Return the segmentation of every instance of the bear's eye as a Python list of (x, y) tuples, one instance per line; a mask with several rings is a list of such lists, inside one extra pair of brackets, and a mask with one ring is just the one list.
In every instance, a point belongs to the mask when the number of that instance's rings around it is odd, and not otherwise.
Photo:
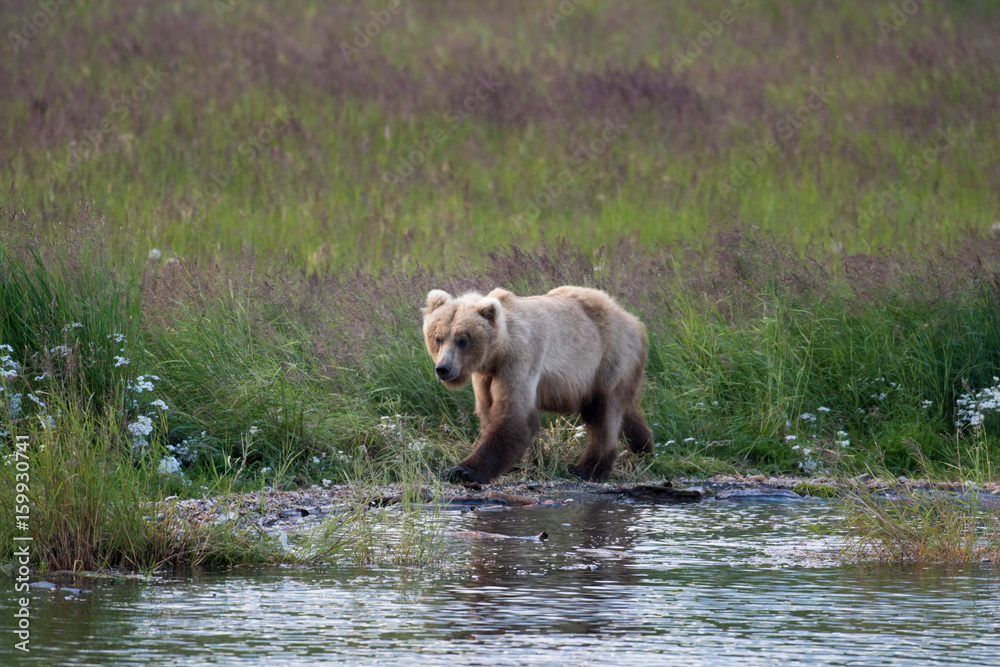
[(441, 336), (435, 336), (434, 341), (434, 343), (436, 347), (440, 347), (442, 342), (442, 340)]
[(456, 339), (456, 346), (460, 349), (464, 349), (468, 346), (469, 342), (469, 338), (466, 336), (457, 336)]

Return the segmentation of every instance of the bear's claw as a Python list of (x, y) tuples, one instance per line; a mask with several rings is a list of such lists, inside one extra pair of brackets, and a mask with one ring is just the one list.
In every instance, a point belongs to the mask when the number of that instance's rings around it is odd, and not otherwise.
[(449, 470), (447, 476), (449, 482), (459, 484), (464, 484), (479, 482), (478, 476), (475, 471), (461, 465), (456, 465)]

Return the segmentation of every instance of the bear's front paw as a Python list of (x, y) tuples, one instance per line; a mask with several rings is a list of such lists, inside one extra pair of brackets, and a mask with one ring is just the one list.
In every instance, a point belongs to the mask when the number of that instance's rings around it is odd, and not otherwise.
[(482, 482), (481, 476), (474, 470), (462, 465), (456, 465), (450, 469), (447, 476), (449, 482), (457, 484), (465, 484)]

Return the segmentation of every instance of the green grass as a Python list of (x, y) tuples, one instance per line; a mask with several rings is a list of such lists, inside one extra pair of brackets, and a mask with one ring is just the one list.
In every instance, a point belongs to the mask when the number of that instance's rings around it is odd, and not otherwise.
[[(888, 8), (854, 3), (835, 7), (803, 1), (787, 12), (767, 3), (749, 3), (691, 64), (676, 72), (674, 56), (729, 4), (588, 3), (551, 30), (541, 8), (494, 3), (409, 5), (359, 57), (345, 62), (339, 44), (369, 18), (365, 4), (240, 7), (222, 17), (200, 3), (112, 5), (99, 0), (64, 9), (24, 50), (4, 52), (1, 70), (15, 96), (0, 114), (6, 148), (0, 154), (0, 179), (13, 185), (54, 237), (83, 198), (139, 242), (188, 259), (211, 259), (239, 248), (251, 249), (275, 263), (290, 261), (318, 269), (332, 266), (427, 262), (454, 268), (507, 241), (537, 249), (540, 238), (566, 235), (588, 251), (627, 236), (649, 246), (702, 237), (716, 223), (737, 219), (779, 232), (799, 248), (814, 240), (837, 254), (868, 251), (883, 244), (914, 249), (968, 227), (984, 231), (998, 219), (991, 177), (996, 170), (997, 16), (989, 3), (948, 2), (926, 5), (885, 38), (876, 24)], [(598, 137), (608, 117), (628, 127), (593, 159), (573, 160), (580, 148)], [(453, 124), (454, 110), (485, 73), (498, 83), (474, 111)], [(406, 178), (387, 183), (414, 149), (435, 136), (433, 152)], [(539, 202), (564, 171), (571, 182), (530, 220), (511, 222), (528, 207)], [(270, 141), (248, 146), (280, 109), (289, 115)], [(126, 112), (115, 101), (146, 79), (149, 89)], [(106, 120), (110, 126), (94, 151), (86, 138)], [(952, 142), (925, 158), (942, 131), (952, 134)], [(59, 170), (75, 150), (81, 157), (75, 169)], [(821, 104), (805, 108), (817, 88), (824, 91)], [(15, 84), (25, 77), (38, 83), (30, 91)], [(795, 127), (782, 120), (803, 108)], [(169, 38), (172, 30), (190, 35), (189, 41)], [(217, 175), (235, 163), (239, 173)]]
[[(952, 472), (959, 482), (943, 489), (933, 485), (928, 488), (896, 488), (891, 500), (858, 483), (836, 503), (840, 517), (837, 530), (845, 537), (842, 555), (853, 560), (872, 560), (884, 562), (1000, 562), (1000, 510), (983, 485), (997, 478), (990, 449), (983, 440), (984, 432), (979, 430), (952, 464)], [(891, 479), (891, 471), (874, 468), (882, 479)], [(927, 476), (939, 474), (937, 470), (927, 469)]]

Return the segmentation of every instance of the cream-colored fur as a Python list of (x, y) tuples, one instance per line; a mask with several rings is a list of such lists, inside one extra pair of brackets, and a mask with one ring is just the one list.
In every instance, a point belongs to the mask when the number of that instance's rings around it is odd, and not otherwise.
[(424, 313), (424, 336), (440, 377), (450, 388), (460, 388), (471, 378), (476, 396), (476, 410), (483, 432), (479, 447), (452, 472), (475, 481), (487, 481), (506, 471), (521, 458), (537, 426), (537, 410), (582, 414), (590, 437), (589, 447), (574, 472), (585, 477), (607, 478), (617, 454), (615, 442), (621, 428), (633, 449), (645, 452), (652, 450), (651, 435), (635, 404), (646, 362), (647, 340), (642, 323), (601, 290), (568, 286), (555, 289), (543, 296), (521, 297), (497, 288), (484, 297), (474, 292), (455, 298), (440, 290), (431, 290)]

